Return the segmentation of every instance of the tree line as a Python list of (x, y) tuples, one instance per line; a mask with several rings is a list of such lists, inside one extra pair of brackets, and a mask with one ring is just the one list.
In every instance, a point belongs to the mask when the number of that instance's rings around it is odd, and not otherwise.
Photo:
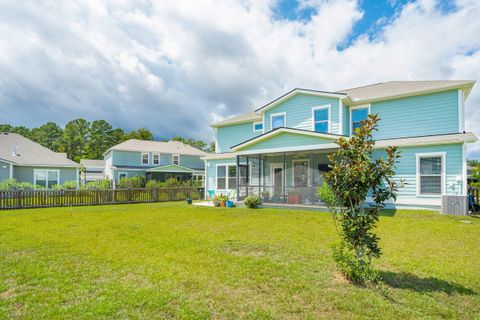
[[(141, 128), (127, 132), (120, 128), (114, 128), (111, 124), (104, 120), (95, 120), (91, 122), (80, 118), (69, 121), (63, 128), (55, 122), (48, 122), (39, 127), (33, 128), (28, 128), (24, 126), (13, 126), (9, 124), (0, 124), (0, 132), (4, 132), (17, 133), (38, 143), (56, 152), (65, 152), (68, 158), (78, 162), (81, 159), (103, 159), (103, 153), (111, 147), (122, 142), (130, 139), (149, 140), (153, 140), (153, 135), (149, 129), (145, 128)], [(185, 138), (177, 136), (171, 140), (179, 141), (208, 152), (212, 152), (214, 147), (214, 143), (208, 144), (200, 140)]]

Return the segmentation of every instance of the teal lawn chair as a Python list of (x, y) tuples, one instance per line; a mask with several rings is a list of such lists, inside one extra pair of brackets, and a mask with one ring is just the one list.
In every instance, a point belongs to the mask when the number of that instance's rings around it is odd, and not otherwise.
[(215, 190), (208, 190), (209, 199), (213, 200), (213, 199), (215, 196)]

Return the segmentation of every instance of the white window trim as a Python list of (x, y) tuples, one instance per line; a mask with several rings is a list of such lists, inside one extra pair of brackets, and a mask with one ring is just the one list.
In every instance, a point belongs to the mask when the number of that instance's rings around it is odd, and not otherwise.
[(128, 172), (122, 171), (123, 172), (118, 172), (118, 180), (122, 179), (120, 177), (120, 175), (125, 175), (125, 178), (128, 178)]
[[(156, 153), (152, 155), (152, 164), (155, 165), (160, 165), (160, 154), (158, 153)], [(155, 163), (155, 156), (158, 156), (158, 163)]]
[(353, 133), (353, 124), (352, 111), (355, 110), (359, 109), (363, 109), (367, 108), (368, 109), (367, 114), (368, 116), (371, 112), (371, 104), (364, 104), (362, 105), (361, 105), (350, 107), (349, 114), (350, 115), (349, 120), (350, 130), (349, 135), (351, 136)]
[[(330, 104), (328, 105), (324, 105), (320, 106), (312, 107), (312, 131), (315, 131), (315, 123), (316, 123), (314, 115), (316, 110), (327, 109), (328, 109), (328, 118), (326, 121), (328, 124), (328, 129), (326, 133), (331, 133), (331, 106)], [(325, 120), (321, 120), (323, 121), (317, 121), (320, 122), (325, 122)]]
[[(263, 122), (261, 121), (256, 121), (258, 122), (253, 122), (253, 132), (263, 132)], [(260, 124), (262, 125), (262, 129), (258, 130), (259, 129), (255, 129), (256, 124), (257, 125)]]
[(287, 119), (286, 112), (281, 112), (277, 113), (274, 113), (270, 114), (270, 131), (274, 130), (273, 127), (273, 117), (279, 116), (283, 116), (284, 118), (284, 126), (282, 127), (286, 127), (287, 125)]
[(270, 166), (270, 183), (271, 187), (274, 187), (274, 169), (279, 168), (283, 169), (282, 170), (282, 187), (284, 187), (285, 178), (284, 174), (285, 176), (286, 167), (284, 170), (283, 165), (283, 163), (271, 163)]
[[(172, 164), (174, 165), (180, 165), (180, 155), (178, 154), (172, 154)], [(178, 162), (179, 163), (175, 164), (174, 158), (175, 159), (176, 156), (178, 158)]]
[(310, 160), (308, 159), (295, 159), (293, 160), (292, 161), (292, 185), (295, 189), (295, 168), (294, 164), (297, 162), (305, 162), (305, 160), (308, 164), (307, 176), (307, 186), (304, 187), (310, 187), (311, 185), (311, 177)]
[[(57, 174), (57, 185), (60, 185), (60, 170), (56, 169), (34, 169), (33, 176), (33, 185), (36, 186), (36, 173), (40, 171), (49, 172), (47, 171), (56, 172)], [(46, 183), (47, 183), (46, 187), (47, 189), (51, 187), (48, 184), (48, 172), (47, 174), (47, 178)]]
[[(151, 154), (147, 153), (142, 152), (141, 155), (141, 164), (144, 165), (149, 165), (150, 163), (150, 155)], [(143, 156), (146, 155), (147, 155), (147, 163), (144, 163), (143, 160)]]
[[(229, 189), (228, 174), (228, 168), (229, 166), (233, 166), (236, 167), (236, 163), (223, 163), (221, 164), (216, 164), (215, 173), (215, 189), (218, 191), (226, 191), (233, 190), (231, 189)], [(225, 185), (225, 189), (219, 189), (218, 186), (218, 167), (225, 166), (226, 168), (226, 173), (225, 178), (226, 180)], [(236, 187), (235, 185), (233, 189), (234, 189), (236, 189)]]
[[(445, 183), (446, 185), (446, 158), (447, 152), (433, 152), (429, 153), (415, 153), (416, 159), (416, 193), (417, 197), (439, 197), (445, 193), (446, 188)], [(420, 185), (420, 159), (429, 157), (441, 157), (441, 163), (442, 167), (441, 172), (441, 194), (421, 194), (420, 191), (421, 190)]]

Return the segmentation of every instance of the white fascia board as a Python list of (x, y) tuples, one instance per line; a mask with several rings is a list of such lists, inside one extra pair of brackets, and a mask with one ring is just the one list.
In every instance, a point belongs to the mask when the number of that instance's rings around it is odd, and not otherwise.
[(257, 113), (262, 114), (266, 112), (268, 110), (280, 104), (298, 94), (303, 94), (308, 95), (325, 97), (334, 98), (343, 98), (341, 99), (348, 97), (344, 94), (339, 94), (324, 92), (317, 92), (308, 90), (298, 89), (294, 89), (289, 93), (280, 98), (279, 98), (260, 108), (256, 110)]
[(242, 151), (238, 152), (238, 155), (250, 155), (255, 154), (278, 153), (286, 152), (301, 151), (305, 151), (324, 150), (337, 149), (340, 147), (335, 143), (324, 143), (326, 144), (321, 144), (301, 146), (288, 147), (278, 148), (270, 148), (258, 150), (254, 150)]

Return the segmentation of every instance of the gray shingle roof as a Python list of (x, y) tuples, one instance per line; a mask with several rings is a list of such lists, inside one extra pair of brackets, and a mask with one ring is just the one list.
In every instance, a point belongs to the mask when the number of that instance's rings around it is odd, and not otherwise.
[(422, 92), (429, 91), (443, 90), (444, 89), (473, 85), (475, 81), (467, 80), (444, 80), (442, 81), (392, 81), (379, 83), (338, 91), (340, 93), (346, 93), (350, 99), (354, 102), (361, 100), (373, 100), (405, 95), (409, 95)]
[(250, 112), (242, 114), (241, 114), (237, 116), (231, 117), (222, 121), (220, 121), (212, 125), (212, 127), (220, 126), (228, 124), (243, 123), (243, 122), (256, 121), (260, 121), (262, 120), (262, 116), (257, 114), (254, 112)]
[[(79, 164), (67, 158), (65, 153), (58, 153), (51, 150), (16, 133), (0, 133), (0, 158), (19, 165), (44, 166), (74, 167), (78, 167)], [(15, 146), (17, 155), (13, 155)]]
[(110, 148), (106, 153), (111, 150), (126, 151), (148, 152), (152, 152), (172, 154), (190, 155), (201, 156), (206, 156), (208, 153), (185, 144), (177, 141), (172, 141), (164, 142), (143, 140), (131, 139), (121, 143)]

